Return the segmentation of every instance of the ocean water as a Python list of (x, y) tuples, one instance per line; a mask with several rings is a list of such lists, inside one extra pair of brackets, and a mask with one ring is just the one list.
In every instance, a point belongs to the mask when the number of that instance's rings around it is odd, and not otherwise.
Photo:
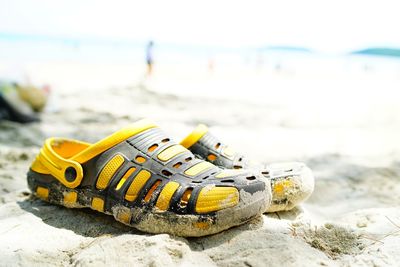
[[(164, 64), (211, 64), (227, 67), (240, 67), (260, 69), (270, 69), (276, 71), (323, 71), (346, 72), (358, 69), (362, 71), (383, 71), (387, 74), (393, 74), (398, 75), (400, 70), (400, 58), (344, 54), (324, 54), (294, 47), (246, 47), (238, 48), (215, 46), (202, 46), (155, 42), (154, 55), (156, 62)], [(23, 63), (28, 62), (65, 61), (105, 63), (142, 63), (145, 58), (145, 49), (147, 41), (112, 40), (96, 38), (78, 38), (25, 35), (0, 33), (0, 61), (17, 62)]]
[(232, 48), (226, 47), (155, 43), (154, 52), (155, 67), (153, 77), (146, 77), (145, 49), (147, 41), (136, 41), (97, 39), (74, 39), (70, 38), (0, 34), (0, 79), (26, 81), (38, 84), (49, 84), (58, 90), (97, 90), (118, 87), (134, 86), (145, 83), (147, 87), (158, 92), (194, 96), (206, 96), (237, 99), (248, 99), (265, 103), (295, 103), (310, 98), (317, 99), (316, 103), (327, 103), (338, 102), (350, 105), (358, 99), (370, 99), (367, 101), (377, 101), (383, 97), (387, 101), (397, 101), (400, 84), (400, 59), (392, 57), (384, 57), (346, 54), (324, 54), (302, 49), (283, 47), (268, 47), (262, 48), (252, 47)]

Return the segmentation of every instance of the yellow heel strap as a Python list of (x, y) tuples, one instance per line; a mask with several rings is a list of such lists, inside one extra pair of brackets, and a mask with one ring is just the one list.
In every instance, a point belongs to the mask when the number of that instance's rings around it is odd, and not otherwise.
[(83, 171), (82, 167), (80, 163), (76, 161), (63, 158), (56, 153), (53, 149), (53, 145), (57, 143), (57, 141), (54, 137), (49, 139), (47, 139), (38, 156), (38, 160), (47, 168), (54, 177), (58, 179), (61, 183), (70, 188), (74, 188), (80, 185), (81, 181), (83, 177)]
[(188, 149), (204, 136), (208, 131), (208, 127), (207, 126), (203, 124), (199, 124), (187, 137), (182, 140), (180, 144), (184, 147)]
[(67, 187), (74, 188), (80, 185), (83, 177), (83, 170), (81, 164), (86, 162), (110, 148), (127, 139), (145, 130), (156, 127), (156, 125), (145, 119), (136, 122), (127, 127), (122, 129), (98, 142), (94, 144), (91, 144), (74, 140), (58, 138), (51, 138), (47, 139), (38, 156), (31, 167), (32, 170), (41, 173), (46, 174), (46, 170), (58, 180)]

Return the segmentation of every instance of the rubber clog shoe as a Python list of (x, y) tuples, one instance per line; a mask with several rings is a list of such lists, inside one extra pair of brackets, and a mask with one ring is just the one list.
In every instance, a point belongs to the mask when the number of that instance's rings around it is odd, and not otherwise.
[(261, 175), (248, 171), (227, 175), (224, 170), (210, 163), (197, 158), (187, 149), (176, 143), (154, 124), (146, 120), (141, 120), (128, 127), (117, 132), (94, 144), (60, 138), (51, 138), (46, 141), (28, 173), (28, 184), (31, 191), (37, 196), (49, 202), (72, 208), (88, 207), (107, 214), (112, 214), (118, 221), (149, 233), (167, 233), (180, 236), (202, 236), (212, 234), (246, 222), (262, 213), (270, 202), (271, 194), (269, 184), (265, 184)]
[(235, 170), (248, 169), (256, 169), (269, 181), (272, 192), (272, 200), (271, 204), (267, 206), (266, 212), (284, 211), (292, 209), (296, 206), (305, 201), (312, 193), (314, 189), (314, 177), (312, 171), (304, 163), (294, 162), (269, 164), (265, 166), (257, 165), (248, 160), (245, 156), (234, 152), (231, 148), (223, 143), (210, 132), (207, 126), (200, 124), (187, 137), (182, 140), (181, 145), (185, 147), (198, 157), (214, 164), (222, 168)]

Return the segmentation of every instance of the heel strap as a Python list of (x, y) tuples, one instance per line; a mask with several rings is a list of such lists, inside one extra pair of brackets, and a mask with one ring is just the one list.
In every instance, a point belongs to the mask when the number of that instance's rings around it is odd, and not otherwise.
[(47, 139), (38, 156), (38, 160), (47, 168), (54, 177), (67, 187), (72, 188), (79, 186), (82, 180), (83, 176), (83, 168), (79, 162), (61, 157), (53, 150), (53, 146), (57, 144), (57, 140), (54, 138)]

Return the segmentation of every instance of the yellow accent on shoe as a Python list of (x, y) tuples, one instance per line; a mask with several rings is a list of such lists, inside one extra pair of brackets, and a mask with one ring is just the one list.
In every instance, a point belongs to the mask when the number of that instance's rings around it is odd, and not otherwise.
[[(135, 135), (148, 129), (156, 127), (156, 125), (146, 120), (141, 120), (127, 127), (122, 129), (94, 144), (87, 143), (69, 139), (55, 138), (51, 138), (47, 139), (38, 156), (37, 159), (41, 164), (35, 161), (31, 168), (33, 170), (43, 174), (46, 170), (64, 185), (69, 188), (74, 188), (80, 185), (83, 177), (83, 170), (81, 164), (89, 160), (121, 142)], [(66, 170), (71, 168), (75, 171), (73, 173), (75, 176), (72, 181), (68, 181), (65, 176), (66, 174)]]
[(237, 189), (233, 187), (213, 187), (207, 186), (202, 189), (199, 193), (197, 200), (195, 209), (197, 213), (206, 213), (216, 211), (227, 208), (235, 206), (239, 203), (239, 193)]
[(146, 119), (144, 119), (134, 123), (129, 126), (118, 131), (111, 135), (92, 145), (87, 149), (74, 156), (73, 159), (81, 163), (83, 163), (89, 160), (110, 148), (131, 137), (139, 133), (154, 127), (155, 129), (156, 125)]
[(213, 161), (217, 159), (217, 156), (214, 154), (210, 153), (207, 157), (207, 158), (209, 161)]
[(145, 184), (149, 179), (151, 177), (151, 173), (149, 171), (145, 170), (141, 170), (136, 176), (126, 192), (125, 199), (129, 201), (134, 201), (137, 197), (140, 191)]
[(188, 149), (204, 136), (208, 131), (208, 127), (207, 126), (203, 124), (199, 124), (187, 137), (182, 140), (180, 144), (186, 148)]
[(152, 152), (158, 148), (158, 144), (154, 144), (150, 146), (147, 150), (148, 152)]
[(36, 190), (36, 193), (39, 198), (46, 200), (48, 199), (49, 191), (49, 189), (39, 186), (38, 186)]
[(199, 229), (205, 230), (210, 228), (210, 226), (211, 226), (209, 222), (197, 222), (193, 224), (194, 226), (195, 227)]
[(191, 188), (187, 188), (189, 189), (186, 189), (181, 198), (180, 203), (180, 204), (182, 207), (187, 206), (188, 203), (191, 196), (193, 189)]
[(224, 156), (225, 156), (232, 159), (234, 156), (235, 152), (229, 147), (225, 147), (222, 152)]
[(77, 192), (68, 192), (64, 194), (64, 201), (63, 199), (64, 204), (68, 206), (68, 205), (72, 205), (76, 203), (78, 195), (77, 196)]
[(118, 183), (116, 187), (116, 190), (119, 190), (123, 185), (126, 181), (127, 179), (136, 169), (135, 167), (131, 167), (124, 175), (120, 180)]
[(96, 188), (100, 190), (102, 190), (106, 188), (107, 187), (110, 180), (115, 173), (120, 167), (124, 162), (124, 157), (118, 154), (119, 155), (114, 156), (110, 161), (109, 160), (102, 170), (99, 175), (96, 184)]
[(174, 145), (165, 149), (161, 152), (159, 153), (157, 157), (162, 161), (167, 161), (179, 154), (187, 151), (187, 149), (181, 145)]
[(146, 158), (145, 158), (141, 156), (137, 156), (135, 159), (136, 162), (140, 164), (144, 163), (145, 161), (146, 163)]
[(178, 188), (179, 188), (180, 184), (176, 182), (168, 182), (162, 190), (159, 196), (157, 201), (156, 206), (159, 210), (166, 211), (169, 207), (170, 201), (173, 195)]
[[(68, 159), (65, 155), (69, 155), (71, 150), (76, 149), (81, 143), (77, 141), (71, 140), (64, 140), (52, 138), (48, 138), (45, 142), (37, 158), (44, 167), (49, 170), (50, 174), (56, 178), (62, 183), (69, 188), (73, 188), (77, 187), (80, 183), (83, 177), (83, 171), (82, 167), (79, 162), (72, 160)], [(70, 167), (75, 171), (75, 175), (74, 180), (68, 181), (65, 176), (66, 172)], [(57, 153), (57, 151), (63, 151), (63, 153)], [(71, 149), (67, 148), (71, 147)]]
[(161, 180), (157, 180), (153, 185), (148, 191), (145, 196), (144, 200), (145, 202), (149, 202), (152, 196), (152, 195), (154, 192), (158, 187), (161, 182)]
[(185, 174), (190, 176), (194, 176), (210, 168), (214, 167), (214, 165), (208, 162), (201, 162), (191, 167), (184, 172)]
[(104, 200), (100, 198), (94, 197), (93, 196), (92, 203), (92, 209), (102, 212), (104, 211)]
[(174, 168), (178, 169), (178, 167), (179, 169), (181, 165), (182, 167), (182, 163), (180, 162), (178, 162), (174, 164), (173, 167)]
[(243, 173), (243, 171), (234, 169), (226, 169), (222, 171), (216, 175), (215, 174), (215, 178), (221, 178), (232, 177)]
[(30, 168), (34, 171), (41, 174), (50, 174), (49, 170), (42, 164), (38, 158), (37, 156), (36, 158), (33, 162)]
[(118, 212), (117, 217), (118, 220), (126, 224), (129, 224), (131, 219), (131, 213), (127, 208), (126, 210), (122, 210)]
[(279, 181), (274, 184), (273, 189), (273, 194), (274, 194), (279, 197), (283, 196), (285, 193), (285, 191), (289, 191), (287, 190), (294, 187), (294, 186), (293, 182), (288, 178), (286, 178), (286, 180)]

